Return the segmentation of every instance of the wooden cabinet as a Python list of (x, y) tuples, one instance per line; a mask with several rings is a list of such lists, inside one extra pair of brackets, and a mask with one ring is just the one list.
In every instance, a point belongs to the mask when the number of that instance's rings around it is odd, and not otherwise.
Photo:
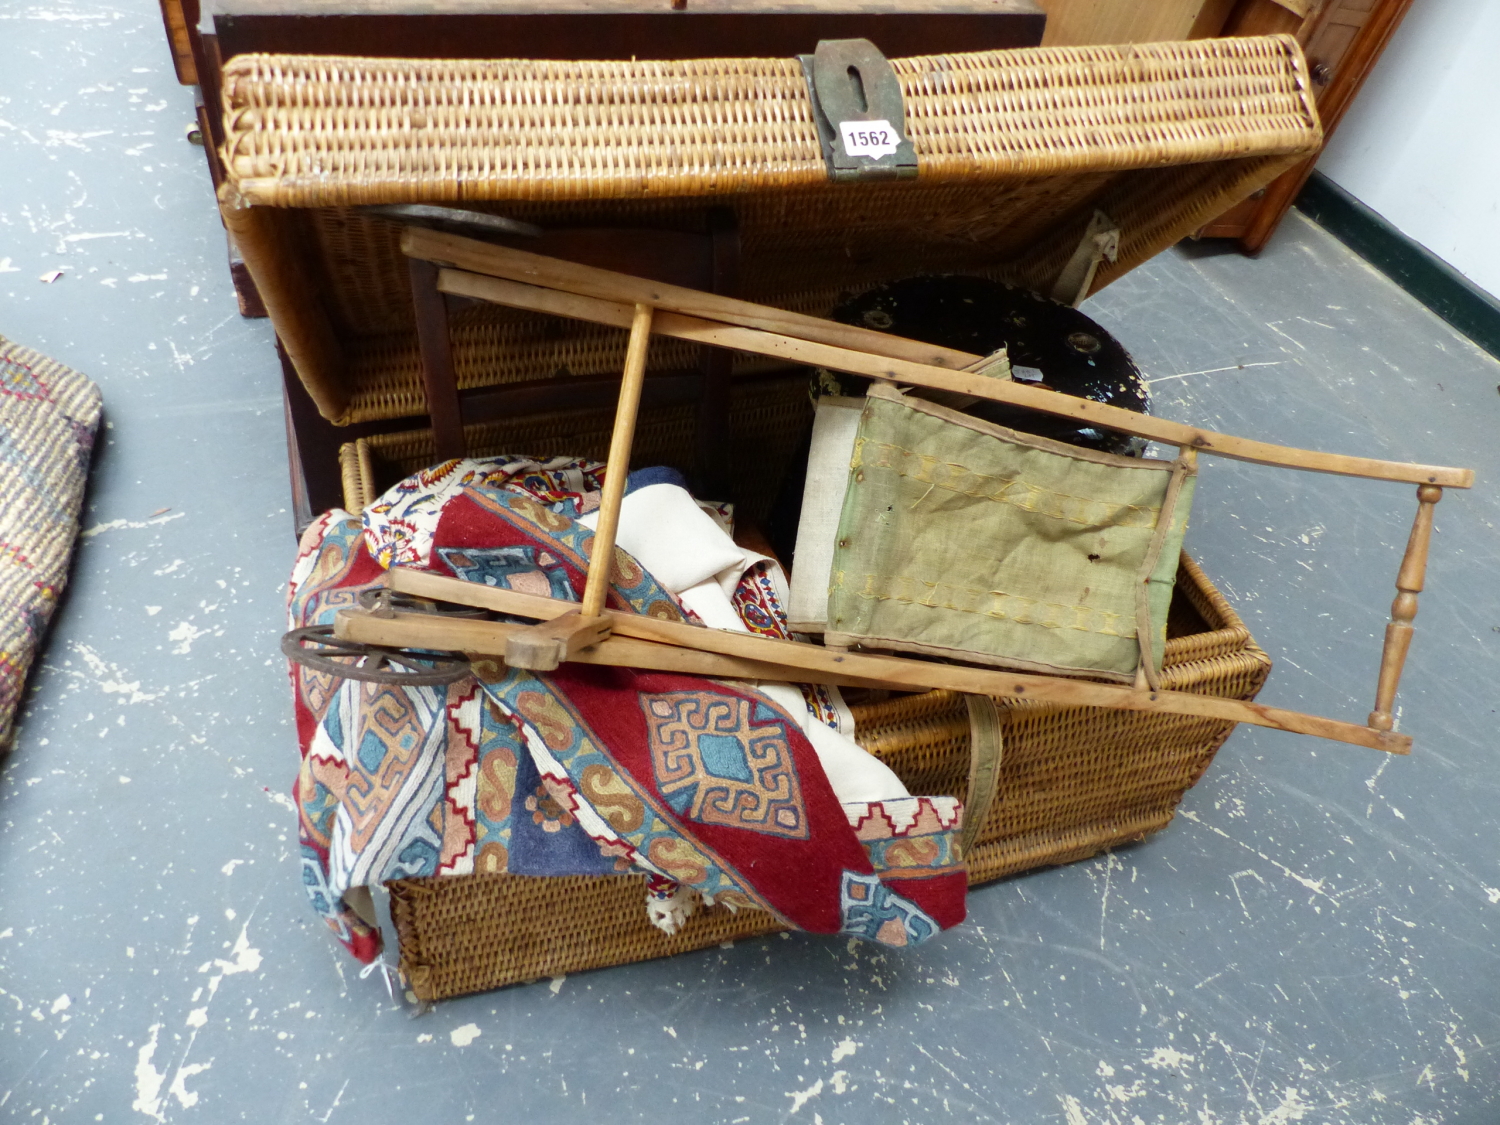
[[(1413, 0), (1326, 0), (1320, 5), (1314, 0), (1301, 16), (1274, 0), (1241, 0), (1227, 18), (1224, 34), (1263, 34), (1270, 31), (1285, 31), (1298, 36), (1308, 57), (1326, 138), (1332, 135)], [(1200, 236), (1234, 238), (1247, 254), (1263, 248), (1317, 164), (1314, 156), (1284, 173), (1254, 197), (1239, 204), (1202, 229)]]
[[(1059, 46), (1285, 33), (1297, 36), (1309, 58), (1325, 137), (1331, 135), (1409, 7), (1412, 0), (1041, 0), (1049, 18), (1044, 44)], [(1200, 230), (1200, 237), (1235, 238), (1247, 254), (1261, 250), (1310, 175), (1317, 159), (1312, 157)]]

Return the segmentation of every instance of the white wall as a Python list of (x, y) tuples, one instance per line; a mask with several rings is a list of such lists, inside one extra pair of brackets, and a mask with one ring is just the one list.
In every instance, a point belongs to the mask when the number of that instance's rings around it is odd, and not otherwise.
[(1493, 295), (1500, 295), (1500, 0), (1416, 0), (1319, 161), (1318, 170)]

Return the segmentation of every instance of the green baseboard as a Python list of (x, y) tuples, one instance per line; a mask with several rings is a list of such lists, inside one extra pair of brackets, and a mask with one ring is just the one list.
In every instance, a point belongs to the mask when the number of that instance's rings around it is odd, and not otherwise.
[(1492, 355), (1500, 359), (1500, 302), (1318, 171), (1314, 172), (1295, 202), (1297, 207), (1450, 325)]

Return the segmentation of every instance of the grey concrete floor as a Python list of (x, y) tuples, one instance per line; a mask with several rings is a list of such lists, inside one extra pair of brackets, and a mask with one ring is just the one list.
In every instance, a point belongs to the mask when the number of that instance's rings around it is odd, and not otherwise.
[[(1166, 253), (1090, 303), (1152, 376), (1158, 413), (1293, 445), (1476, 467), (1480, 487), (1445, 498), (1401, 707), (1417, 751), (1408, 759), (1242, 727), (1164, 833), (1131, 849), (978, 889), (966, 926), (904, 954), (803, 937), (776, 939), (457, 1000), (415, 1019), (332, 945), (303, 902), (289, 797), (296, 755), (277, 638), (292, 547), (277, 374), (268, 325), (236, 316), (201, 154), (182, 140), (192, 96), (174, 83), (154, 4), (0, 2), (0, 331), (96, 377), (108, 417), (73, 575), (0, 781), (0, 1115), (19, 1121), (385, 1121), (984, 1122), (1421, 1125), (1494, 1122), (1500, 1102), (1496, 709), (1500, 655), (1498, 366), (1295, 213), (1258, 262), (1199, 246)], [(1380, 634), (1414, 501), (1412, 489), (1215, 462), (1205, 467), (1189, 543), (1277, 661), (1264, 701), (1359, 719), (1368, 711)]]

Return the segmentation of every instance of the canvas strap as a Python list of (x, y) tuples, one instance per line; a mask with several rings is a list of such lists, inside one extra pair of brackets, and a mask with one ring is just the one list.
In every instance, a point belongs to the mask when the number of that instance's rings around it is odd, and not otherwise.
[(1140, 571), (1136, 595), (1137, 635), (1140, 654), (1139, 672), (1143, 674), (1151, 692), (1160, 690), (1160, 677), (1153, 658), (1153, 627), (1149, 595), (1149, 582), (1172, 524), (1177, 504), (1186, 478), (1196, 472), (1196, 450), (1186, 448), (1173, 465), (1171, 478), (1158, 517), (1155, 531)]
[(962, 855), (967, 856), (986, 821), (998, 789), (1003, 746), (998, 706), (989, 696), (965, 695), (969, 718), (971, 750), (967, 795), (964, 807), (964, 821), (960, 839)]

